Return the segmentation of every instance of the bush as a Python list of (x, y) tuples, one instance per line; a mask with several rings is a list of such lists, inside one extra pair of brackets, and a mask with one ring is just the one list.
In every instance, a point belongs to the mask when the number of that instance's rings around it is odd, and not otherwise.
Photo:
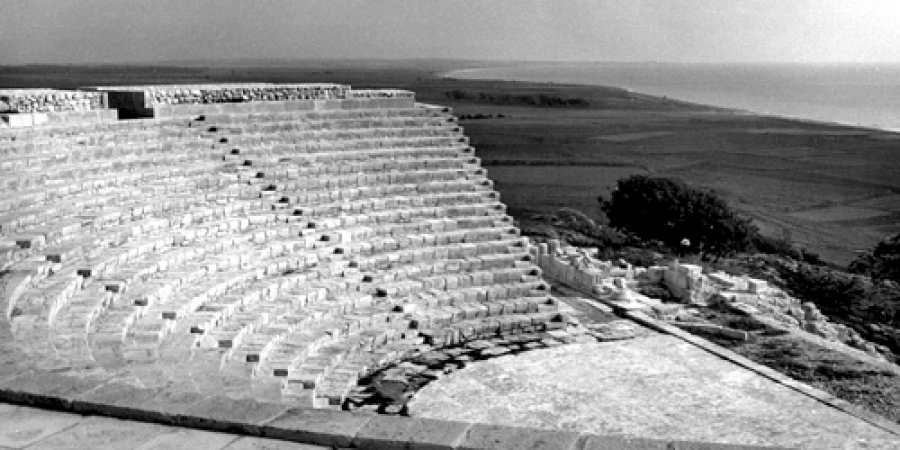
[(790, 258), (796, 258), (798, 255), (798, 250), (788, 241), (784, 239), (770, 237), (757, 233), (752, 238), (752, 244), (757, 252), (766, 254), (782, 256)]
[[(618, 181), (610, 199), (600, 198), (601, 207), (609, 219), (610, 225), (633, 233), (643, 240), (658, 240), (672, 248), (678, 248), (709, 255), (724, 256), (749, 249), (756, 230), (747, 219), (741, 217), (727, 205), (725, 201), (711, 193), (691, 188), (682, 181), (668, 178), (636, 175)], [(686, 239), (690, 243), (686, 246), (681, 243)]]
[(858, 277), (823, 267), (802, 263), (777, 264), (778, 273), (784, 282), (785, 290), (793, 296), (802, 300), (814, 302), (824, 313), (844, 316), (851, 315), (854, 308), (858, 307), (861, 301), (866, 298), (870, 289), (861, 282)]
[(878, 244), (870, 251), (860, 256), (850, 264), (849, 269), (852, 272), (868, 275), (877, 279), (884, 279), (896, 281), (900, 281), (900, 233), (890, 238), (886, 239)]
[(571, 208), (562, 208), (556, 211), (554, 225), (589, 236), (593, 236), (599, 233), (600, 227), (588, 216), (582, 212)]

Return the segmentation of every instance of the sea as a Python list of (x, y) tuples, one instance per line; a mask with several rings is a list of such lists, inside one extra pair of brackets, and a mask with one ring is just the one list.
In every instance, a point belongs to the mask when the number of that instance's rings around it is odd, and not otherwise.
[(623, 88), (633, 92), (660, 96), (702, 104), (776, 116), (873, 128), (900, 132), (900, 64), (719, 64), (687, 63), (556, 63), (511, 65), (500, 67), (457, 70), (447, 73), (445, 77), (463, 79), (506, 80), (611, 86)]

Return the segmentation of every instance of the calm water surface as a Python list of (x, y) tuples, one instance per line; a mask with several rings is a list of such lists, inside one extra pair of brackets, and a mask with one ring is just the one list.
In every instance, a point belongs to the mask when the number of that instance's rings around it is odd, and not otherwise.
[(900, 64), (868, 65), (744, 64), (609, 63), (578, 64), (528, 65), (464, 70), (448, 73), (448, 77), (471, 79), (491, 79), (615, 86), (638, 92), (711, 105), (782, 116), (855, 125), (900, 131)]

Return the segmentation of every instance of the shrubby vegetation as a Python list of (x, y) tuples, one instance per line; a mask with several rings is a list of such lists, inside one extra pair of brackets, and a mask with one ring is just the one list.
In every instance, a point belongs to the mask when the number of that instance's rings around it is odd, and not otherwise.
[(459, 120), (480, 120), (498, 118), (504, 118), (508, 116), (502, 114), (498, 114), (495, 116), (492, 114), (484, 114), (479, 113), (467, 115), (465, 114), (457, 116)]
[(891, 280), (900, 282), (900, 233), (879, 243), (870, 251), (860, 256), (850, 264), (849, 270), (856, 273), (864, 274), (877, 279)]
[(608, 218), (610, 226), (626, 230), (644, 240), (657, 240), (669, 247), (680, 251), (720, 257), (751, 249), (754, 237), (759, 233), (748, 219), (741, 217), (723, 200), (711, 193), (691, 188), (682, 181), (668, 178), (636, 175), (619, 180), (610, 199), (600, 198), (601, 207)]
[[(770, 281), (798, 299), (813, 303), (832, 320), (852, 328), (869, 341), (884, 345), (900, 356), (900, 235), (887, 239), (859, 258), (850, 267), (855, 273), (825, 263), (815, 254), (798, 247), (786, 240), (764, 236), (746, 219), (741, 217), (723, 200), (710, 193), (691, 188), (679, 180), (634, 176), (619, 181), (610, 199), (600, 199), (603, 214), (595, 219), (575, 209), (563, 208), (554, 213), (533, 216), (522, 227), (524, 234), (543, 239), (561, 239), (571, 245), (599, 248), (601, 258), (613, 260), (621, 258), (641, 266), (664, 264), (675, 257), (683, 261), (695, 262), (706, 254), (715, 260), (703, 262), (709, 267), (737, 275), (746, 274)], [(683, 248), (680, 242), (686, 238), (691, 241), (688, 249)]]
[(541, 107), (574, 108), (582, 108), (590, 106), (589, 102), (580, 98), (564, 98), (556, 96), (541, 94), (534, 95), (528, 94), (521, 94), (517, 95), (511, 94), (497, 94), (482, 92), (471, 92), (460, 90), (454, 90), (445, 92), (446, 97), (450, 100), (463, 101), (469, 101), (502, 105)]

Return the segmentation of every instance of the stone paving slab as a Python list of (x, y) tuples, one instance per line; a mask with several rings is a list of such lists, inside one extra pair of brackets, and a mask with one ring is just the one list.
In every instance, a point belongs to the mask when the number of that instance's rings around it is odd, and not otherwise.
[(777, 445), (815, 449), (839, 448), (900, 449), (900, 437), (751, 371), (722, 359), (678, 338), (667, 335), (649, 335), (635, 340), (569, 345), (498, 358), (473, 364), (427, 386), (409, 404), (410, 415), (416, 417), (477, 422), (635, 437), (748, 445)]
[(288, 411), (284, 414), (270, 422), (263, 430), (264, 436), (332, 446), (348, 447), (358, 432), (371, 418), (367, 415), (323, 409), (303, 409), (297, 408)]
[(105, 417), (85, 415), (0, 403), (0, 449), (40, 449), (44, 450), (75, 449), (93, 450), (98, 449), (170, 450), (193, 449), (199, 450), (246, 449), (324, 450), (330, 447), (265, 438), (200, 430), (196, 429)]
[(405, 450), (450, 450), (461, 448), (460, 443), (465, 438), (472, 424), (464, 422), (422, 419), (413, 421), (405, 418), (386, 416), (375, 416), (358, 432), (354, 440), (354, 445), (362, 449)]
[[(231, 434), (212, 432), (194, 429), (170, 427), (164, 427), (164, 430), (151, 438), (146, 442), (134, 450), (171, 450), (194, 449), (221, 449), (241, 438)], [(272, 442), (272, 440), (266, 439), (259, 439), (265, 442)]]
[(164, 427), (160, 425), (140, 422), (127, 422), (117, 419), (94, 416), (79, 421), (76, 425), (61, 432), (46, 438), (27, 448), (38, 450), (80, 449), (103, 450), (116, 450), (128, 448), (136, 448), (163, 431)]
[(317, 445), (298, 443), (294, 442), (260, 438), (246, 437), (235, 441), (222, 450), (326, 450), (332, 448)]
[(0, 448), (23, 448), (77, 424), (82, 418), (82, 416), (19, 406), (7, 404), (0, 404)]
[(516, 427), (487, 424), (474, 424), (458, 449), (463, 450), (474, 450), (488, 448), (499, 450), (550, 450), (559, 449), (574, 450), (578, 448), (580, 439), (580, 433), (576, 432), (557, 430), (525, 429)]

